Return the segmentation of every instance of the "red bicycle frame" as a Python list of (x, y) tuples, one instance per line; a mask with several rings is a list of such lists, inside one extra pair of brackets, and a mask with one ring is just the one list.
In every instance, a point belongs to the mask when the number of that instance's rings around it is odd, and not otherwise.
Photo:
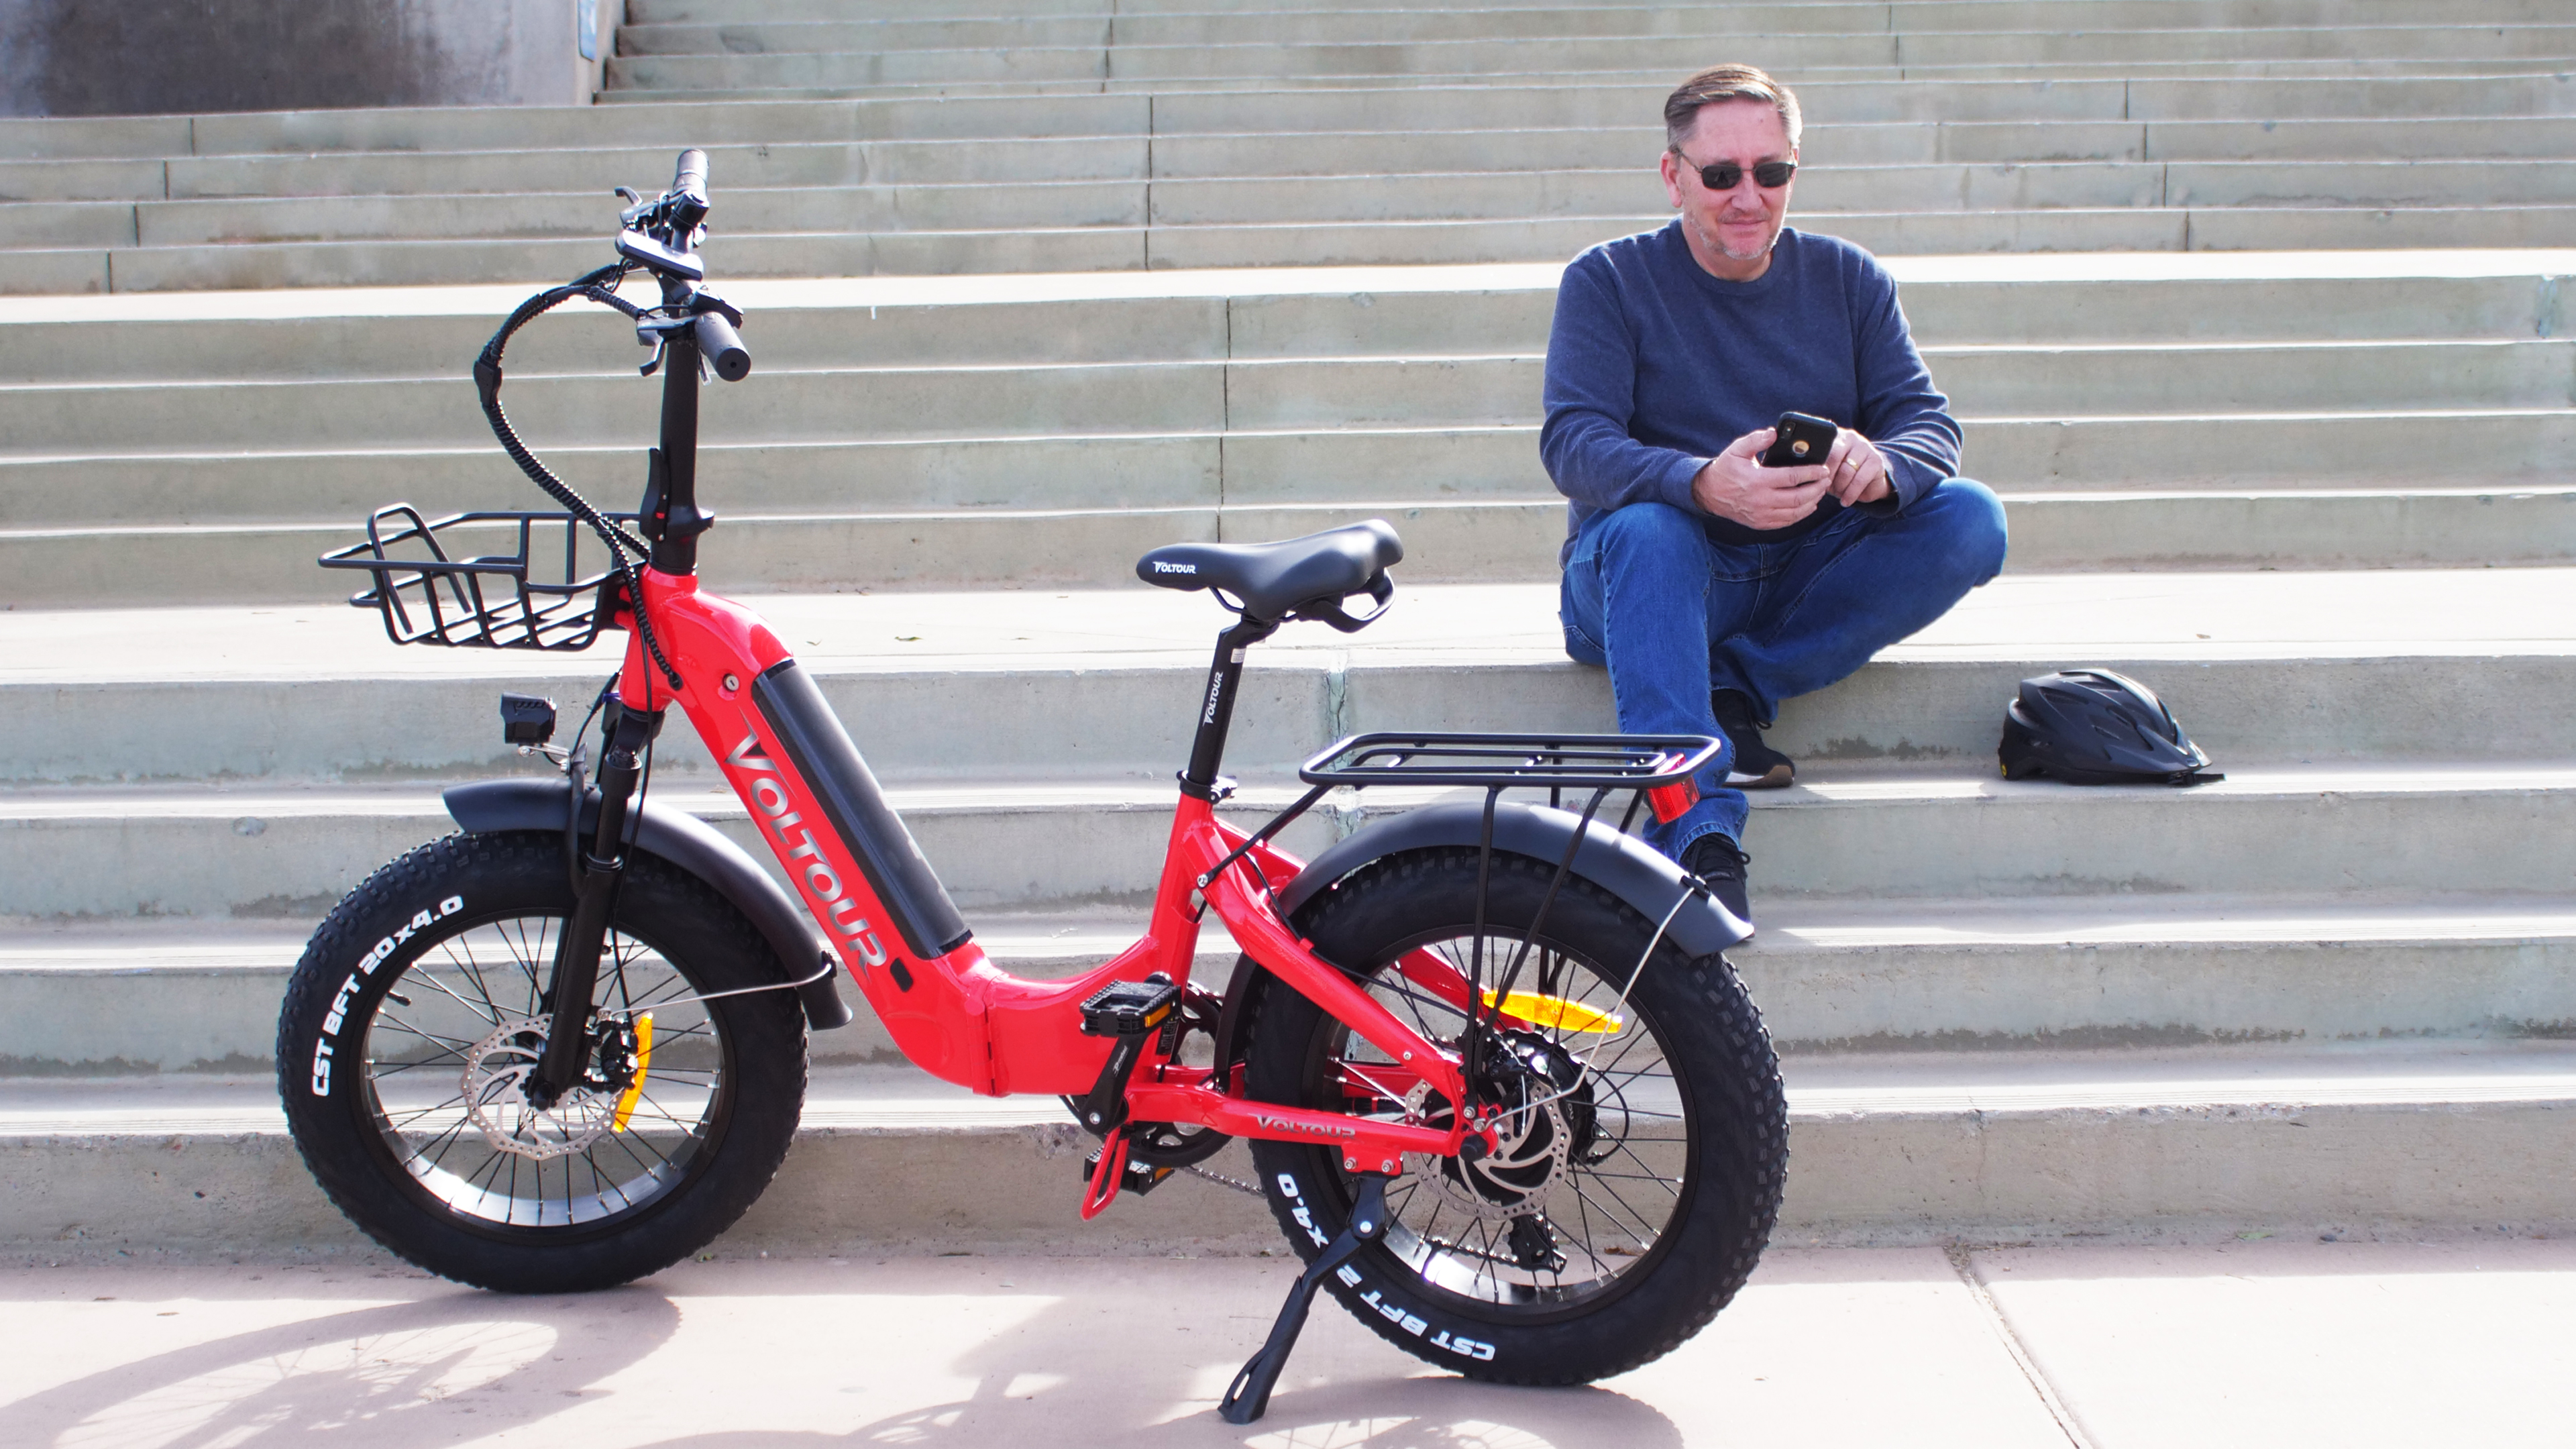
[[(1457, 1159), (1424, 1181), (1454, 1187), (1509, 1139), (1545, 1180), (1476, 1179), (1483, 1248), (1457, 1250), (1482, 1276), (1499, 1258), (1491, 1220), (1508, 1213), (1510, 1259), (1535, 1276), (1569, 1266), (1542, 1214), (1544, 1188), (1596, 1132), (1596, 1109), (1550, 1106), (1588, 1090), (1592, 1054), (1564, 1050), (1566, 1030), (1608, 1036), (1666, 934), (1699, 959), (1748, 934), (1695, 881), (1594, 815), (1617, 789), (1671, 820), (1724, 744), (1715, 737), (1377, 733), (1348, 736), (1298, 768), (1308, 793), (1251, 835), (1217, 816), (1231, 787), (1218, 773), (1248, 649), (1294, 620), (1355, 632), (1384, 613), (1403, 544), (1382, 520), (1268, 545), (1167, 544), (1137, 564), (1147, 582), (1211, 594), (1239, 617), (1218, 638), (1144, 936), (1112, 959), (1069, 981), (1026, 981), (989, 961), (814, 681), (754, 611), (701, 588), (696, 541), (715, 521), (696, 501), (697, 409), (707, 369), (732, 382), (751, 371), (738, 310), (701, 287), (706, 157), (684, 151), (670, 192), (622, 212), (618, 261), (527, 299), (488, 341), (473, 370), (485, 413), (505, 452), (567, 514), (464, 514), (432, 524), (401, 503), (371, 517), (368, 540), (321, 562), (370, 572), (375, 587), (351, 601), (380, 609), (394, 642), (575, 651), (612, 626), (628, 636), (593, 782), (584, 782), (585, 745), (553, 750), (565, 787), (499, 781), (450, 793), (450, 808), (469, 832), (562, 830), (572, 901), (530, 1009), (545, 1021), (496, 1023), (524, 1062), (478, 1079), (479, 1047), (459, 1087), (565, 1131), (561, 1153), (582, 1150), (561, 1124), (615, 1090), (640, 1090), (650, 1021), (594, 1006), (631, 850), (658, 850), (740, 906), (778, 956), (779, 978), (657, 1004), (793, 988), (817, 1028), (850, 1020), (829, 979), (838, 959), (909, 1061), (977, 1093), (1060, 1095), (1101, 1142), (1080, 1207), (1086, 1219), (1235, 1137), (1332, 1149), (1353, 1181), (1349, 1215), (1335, 1235), (1311, 1221), (1288, 1156), (1266, 1161), (1271, 1201), (1294, 1212), (1315, 1249), (1262, 1349), (1229, 1387), (1219, 1414), (1238, 1425), (1259, 1417), (1317, 1290), (1330, 1275), (1359, 1292), (1355, 1255), (1390, 1231), (1387, 1189), (1411, 1155)], [(528, 321), (577, 296), (624, 313), (664, 374), (660, 433), (636, 514), (604, 515), (534, 458), (500, 407), (505, 346)], [(1323, 958), (1291, 919), (1318, 887), (1399, 858), (1447, 869), (1468, 842), (1479, 852), (1465, 968), (1426, 948), (1342, 966)], [(820, 961), (792, 906), (731, 846), (639, 805), (653, 741), (675, 705), (690, 719), (827, 944)], [(1542, 923), (1570, 879), (1595, 901), (1606, 892), (1655, 923), (1608, 1012), (1561, 999)], [(1288, 1104), (1251, 1100), (1245, 1083), (1248, 992), (1295, 991), (1374, 1053), (1338, 1049), (1299, 1066), (1331, 1074)], [(1457, 801), (1344, 840), (1311, 872), (1269, 838), (1333, 789), (1393, 783), (1484, 791), (1480, 818)], [(1531, 911), (1489, 921), (1489, 871), (1501, 851), (1557, 864)], [(1203, 918), (1212, 909), (1258, 972), (1239, 969), (1225, 1000), (1189, 984)], [(544, 749), (555, 724), (551, 701), (503, 697), (506, 741)], [(1390, 1011), (1378, 991), (1456, 1012), (1456, 1052)], [(1514, 788), (1591, 789), (1581, 814), (1498, 804)], [(450, 556), (439, 533), (462, 545), (497, 521), (517, 524), (516, 555)], [(564, 575), (531, 577), (534, 532), (561, 526)], [(1425, 1342), (1475, 1363), (1496, 1360), (1497, 1344), (1440, 1331)], [(660, 305), (641, 307), (616, 290), (640, 267), (660, 286)], [(481, 1124), (498, 1161), (546, 1154)], [(578, 527), (607, 546), (608, 566), (583, 576)], [(1208, 1066), (1181, 1060), (1193, 1031), (1219, 1038)], [(1419, 909), (1442, 911), (1452, 887), (1426, 873)], [(1488, 982), (1488, 949), (1517, 934), (1510, 961)], [(1771, 1209), (1754, 1203), (1742, 1227), (1756, 1248)], [(1400, 1312), (1372, 1288), (1357, 1300), (1395, 1322)], [(1513, 990), (1537, 950), (1538, 990)], [(1402, 1329), (1421, 1339), (1429, 1320), (1405, 1314)], [(1151, 1144), (1130, 1164), (1130, 1127)], [(1174, 1144), (1167, 1127), (1212, 1133)]]
[[(676, 703), (690, 720), (852, 977), (907, 1058), (933, 1074), (985, 1094), (1081, 1094), (1093, 1089), (1111, 1044), (1081, 1031), (1080, 1004), (1107, 983), (1161, 974), (1187, 982), (1203, 909), (1212, 909), (1252, 959), (1400, 1064), (1371, 1085), (1400, 1093), (1423, 1080), (1449, 1102), (1468, 1102), (1458, 1058), (1410, 1027), (1309, 947), (1271, 905), (1270, 890), (1294, 877), (1303, 863), (1223, 822), (1209, 800), (1180, 793), (1146, 934), (1114, 959), (1069, 981), (1030, 981), (999, 970), (971, 939), (947, 949), (905, 940), (879, 887), (891, 863), (867, 858), (834, 824), (818, 787), (755, 698), (755, 683), (794, 666), (790, 652), (751, 609), (701, 589), (694, 574), (641, 571), (646, 619), (680, 683), (673, 688), (651, 660), (627, 610), (618, 619), (630, 634), (619, 694), (626, 709), (650, 713)], [(1183, 1066), (1149, 1048), (1127, 1089), (1133, 1119), (1195, 1125), (1241, 1137), (1339, 1144), (1350, 1170), (1394, 1172), (1404, 1152), (1454, 1155), (1476, 1120), (1462, 1115), (1445, 1130), (1246, 1100), (1226, 1069)], [(1438, 957), (1416, 951), (1400, 964), (1408, 980), (1465, 1011), (1471, 995), (1468, 981)]]

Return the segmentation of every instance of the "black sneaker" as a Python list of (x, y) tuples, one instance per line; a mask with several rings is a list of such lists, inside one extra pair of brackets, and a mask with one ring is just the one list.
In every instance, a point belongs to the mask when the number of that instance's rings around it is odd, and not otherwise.
[(1738, 789), (1765, 789), (1786, 787), (1794, 781), (1794, 765), (1789, 757), (1767, 746), (1761, 735), (1763, 727), (1756, 719), (1750, 697), (1733, 689), (1713, 690), (1711, 703), (1714, 717), (1733, 747), (1726, 783)]
[(1706, 883), (1716, 898), (1741, 920), (1750, 921), (1747, 893), (1749, 857), (1740, 850), (1734, 840), (1720, 833), (1708, 833), (1692, 841), (1685, 851), (1682, 863), (1684, 869)]

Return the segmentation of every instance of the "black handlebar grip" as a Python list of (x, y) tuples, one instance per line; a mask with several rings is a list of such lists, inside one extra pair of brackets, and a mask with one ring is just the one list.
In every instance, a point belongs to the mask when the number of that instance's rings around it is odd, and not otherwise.
[(682, 151), (678, 159), (672, 191), (685, 194), (703, 205), (707, 200), (707, 157), (703, 150), (692, 148)]
[(719, 378), (728, 382), (739, 381), (750, 373), (752, 360), (737, 331), (722, 315), (710, 312), (697, 315), (695, 329), (701, 354), (713, 367)]

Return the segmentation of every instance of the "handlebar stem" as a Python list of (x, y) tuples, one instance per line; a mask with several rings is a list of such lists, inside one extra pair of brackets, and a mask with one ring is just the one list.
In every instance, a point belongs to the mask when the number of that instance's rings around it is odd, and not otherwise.
[(687, 575), (696, 572), (698, 536), (714, 525), (714, 517), (699, 508), (695, 495), (695, 467), (698, 441), (699, 397), (702, 385), (702, 356), (694, 330), (676, 327), (665, 334), (664, 376), (659, 445), (663, 468), (661, 526), (653, 541), (651, 567), (666, 574)]

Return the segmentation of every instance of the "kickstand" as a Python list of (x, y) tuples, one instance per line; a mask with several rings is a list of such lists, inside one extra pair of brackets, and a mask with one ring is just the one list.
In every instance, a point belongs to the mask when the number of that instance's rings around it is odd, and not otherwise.
[(1384, 1190), (1388, 1177), (1383, 1174), (1361, 1174), (1359, 1193), (1348, 1224), (1317, 1256), (1292, 1287), (1264, 1347), (1243, 1366), (1218, 1408), (1221, 1419), (1236, 1426), (1252, 1423), (1265, 1415), (1271, 1393), (1304, 1326), (1313, 1298), (1325, 1277), (1339, 1268), (1365, 1244), (1382, 1236), (1387, 1220)]

